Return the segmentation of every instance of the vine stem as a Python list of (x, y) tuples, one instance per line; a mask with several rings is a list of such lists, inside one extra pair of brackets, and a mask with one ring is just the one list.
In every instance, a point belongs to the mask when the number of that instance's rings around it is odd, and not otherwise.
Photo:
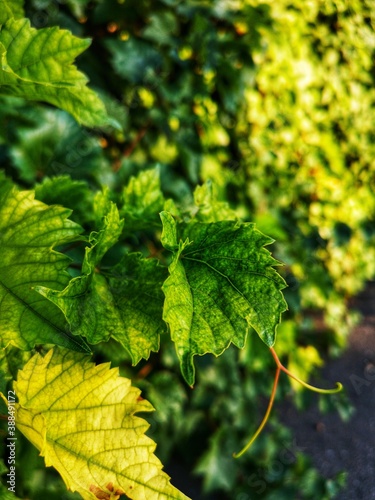
[(270, 349), (271, 353), (275, 361), (277, 367), (274, 379), (274, 382), (268, 406), (265, 414), (260, 425), (255, 433), (244, 447), (237, 453), (233, 453), (233, 458), (239, 458), (249, 449), (263, 429), (270, 415), (273, 405), (275, 397), (279, 379), (280, 372), (282, 371), (308, 389), (315, 392), (323, 394), (333, 394), (341, 391), (343, 387), (342, 383), (337, 382), (335, 388), (331, 389), (324, 389), (318, 388), (307, 383), (302, 380), (298, 377), (293, 374), (283, 365), (278, 357), (276, 352), (272, 346)]
[(275, 375), (272, 391), (267, 409), (262, 421), (254, 435), (252, 437), (241, 451), (237, 453), (233, 453), (233, 457), (238, 458), (244, 454), (250, 447), (256, 439), (263, 429), (270, 415), (274, 401), (278, 384), (281, 369), (278, 365)]
[(339, 382), (336, 383), (336, 388), (330, 389), (324, 389), (318, 388), (309, 384), (305, 382), (295, 375), (290, 372), (280, 361), (273, 347), (270, 347), (271, 354), (273, 356), (277, 366), (289, 376), (295, 380), (308, 389), (315, 392), (323, 394), (333, 394), (339, 392), (343, 389), (343, 385)]

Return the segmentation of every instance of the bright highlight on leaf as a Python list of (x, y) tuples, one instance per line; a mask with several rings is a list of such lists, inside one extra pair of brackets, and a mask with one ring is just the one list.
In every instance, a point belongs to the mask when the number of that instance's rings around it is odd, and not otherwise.
[(79, 337), (73, 338), (67, 329), (67, 323), (58, 309), (33, 289), (37, 284), (51, 286), (56, 289), (63, 289), (70, 280), (66, 269), (70, 261), (68, 257), (53, 250), (54, 247), (77, 239), (81, 231), (81, 227), (66, 218), (70, 215), (70, 210), (56, 206), (49, 207), (43, 203), (34, 199), (34, 194), (30, 191), (20, 192), (7, 181), (1, 181), (0, 190), (0, 348), (12, 345), (25, 350), (30, 350), (37, 344), (47, 343), (60, 345), (74, 350), (89, 351), (88, 347)]
[(183, 500), (188, 498), (170, 484), (170, 477), (162, 471), (162, 464), (154, 454), (156, 445), (145, 433), (150, 425), (134, 413), (154, 410), (151, 404), (140, 397), (140, 391), (132, 386), (130, 380), (118, 376), (118, 369), (110, 369), (108, 363), (96, 366), (84, 355), (64, 350), (56, 349), (49, 351), (45, 358), (37, 353), (19, 373), (15, 388), (19, 401), (17, 408), (17, 427), (40, 451), (45, 460), (46, 465), (55, 467), (70, 490), (79, 492), (85, 500), (110, 499), (125, 497), (137, 500), (156, 498), (160, 500)]
[(0, 55), (1, 59), (0, 76), (0, 93), (20, 97), (27, 99), (47, 102), (67, 111), (74, 116), (77, 121), (88, 126), (98, 126), (109, 124), (109, 119), (104, 105), (95, 93), (86, 86), (87, 77), (74, 66), (73, 60), (89, 46), (90, 40), (77, 38), (68, 31), (54, 27), (37, 30), (31, 27), (28, 19), (16, 19), (9, 17), (10, 7), (14, 2), (8, 3), (2, 0), (2, 4), (8, 9), (2, 13), (0, 19), (4, 23), (0, 28)]
[(194, 373), (193, 356), (212, 353), (218, 356), (232, 343), (241, 348), (244, 346), (248, 330), (251, 325), (266, 345), (271, 346), (275, 343), (276, 330), (281, 314), (288, 308), (281, 292), (286, 285), (283, 279), (272, 267), (279, 264), (264, 247), (274, 241), (255, 228), (254, 224), (231, 221), (223, 221), (212, 223), (194, 223), (177, 225), (172, 216), (166, 212), (162, 212), (161, 216), (163, 224), (162, 245), (173, 252), (173, 259), (169, 269), (170, 275), (163, 285), (165, 299), (163, 319), (169, 324), (172, 339), (175, 343), (180, 362), (183, 376), (191, 386), (194, 382)]

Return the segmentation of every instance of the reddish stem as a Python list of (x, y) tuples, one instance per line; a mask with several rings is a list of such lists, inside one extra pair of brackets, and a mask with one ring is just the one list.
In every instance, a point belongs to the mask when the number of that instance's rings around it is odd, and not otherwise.
[(282, 369), (278, 365), (276, 371), (272, 390), (268, 406), (265, 414), (262, 421), (254, 435), (252, 437), (241, 451), (237, 453), (233, 453), (233, 458), (238, 458), (244, 454), (250, 447), (256, 439), (263, 429), (270, 415), (273, 405), (275, 397), (279, 379), (280, 371)]
[(271, 411), (274, 401), (279, 378), (280, 371), (284, 372), (289, 376), (300, 383), (305, 387), (315, 392), (326, 394), (332, 394), (341, 391), (343, 387), (341, 383), (337, 382), (336, 388), (332, 389), (323, 389), (317, 388), (303, 381), (289, 371), (286, 367), (282, 365), (273, 347), (270, 348), (271, 353), (275, 361), (277, 368), (274, 380), (274, 382), (267, 410), (260, 425), (255, 433), (241, 451), (233, 454), (234, 458), (238, 458), (244, 454), (250, 447), (263, 429), (270, 415)]

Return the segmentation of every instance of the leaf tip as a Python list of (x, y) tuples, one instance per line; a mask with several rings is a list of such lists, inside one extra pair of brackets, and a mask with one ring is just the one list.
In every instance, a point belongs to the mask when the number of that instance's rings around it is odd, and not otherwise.
[(193, 356), (188, 352), (183, 352), (183, 353), (179, 355), (180, 359), (181, 372), (183, 376), (184, 379), (191, 389), (195, 388), (194, 387), (195, 379), (195, 369), (193, 360)]
[(161, 238), (161, 242), (164, 248), (171, 251), (175, 251), (177, 248), (177, 235), (176, 224), (175, 220), (171, 214), (167, 211), (163, 211), (159, 213), (163, 226)]

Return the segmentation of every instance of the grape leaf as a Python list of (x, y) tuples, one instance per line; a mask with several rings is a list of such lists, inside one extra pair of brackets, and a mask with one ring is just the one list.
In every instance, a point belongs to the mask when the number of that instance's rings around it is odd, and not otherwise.
[(40, 294), (47, 298), (61, 309), (70, 325), (71, 331), (76, 335), (84, 335), (88, 338), (89, 342), (94, 344), (106, 339), (119, 328), (121, 322), (118, 313), (115, 309), (111, 295), (104, 277), (95, 272), (95, 268), (105, 254), (117, 241), (122, 231), (123, 221), (119, 219), (119, 214), (116, 206), (110, 201), (110, 211), (104, 219), (103, 229), (98, 232), (91, 232), (89, 240), (91, 246), (86, 247), (81, 276), (71, 279), (67, 286), (62, 290), (41, 286), (35, 288)]
[(111, 61), (114, 71), (119, 75), (134, 84), (141, 84), (145, 81), (153, 81), (156, 77), (162, 66), (162, 60), (160, 52), (150, 44), (143, 41), (136, 37), (132, 37), (124, 43), (122, 40), (108, 39), (105, 42), (106, 47), (111, 55)]
[(112, 269), (112, 276), (108, 279), (117, 307), (120, 312), (123, 324), (126, 329), (126, 337), (122, 338), (117, 334), (112, 336), (122, 343), (130, 353), (134, 366), (142, 358), (147, 359), (152, 351), (157, 352), (159, 348), (160, 335), (166, 332), (166, 325), (162, 319), (163, 303), (163, 294), (161, 288), (167, 276), (167, 267), (160, 266), (158, 260), (152, 258), (144, 259), (140, 253), (131, 253), (124, 256), (120, 263)]
[(154, 227), (160, 227), (160, 220), (158, 217), (159, 212), (163, 210), (165, 201), (164, 197), (161, 191), (160, 182), (160, 177), (159, 168), (156, 168), (140, 172), (137, 177), (131, 177), (130, 181), (123, 191), (123, 198), (124, 204), (121, 210), (121, 214), (125, 219), (126, 223), (125, 228), (126, 233), (136, 230), (142, 230)]
[(1, 58), (0, 79), (0, 90), (1, 94), (23, 97), (27, 99), (45, 101), (69, 112), (81, 123), (88, 126), (100, 126), (108, 123), (108, 119), (104, 105), (94, 92), (86, 86), (87, 77), (76, 68), (72, 63), (74, 59), (89, 46), (90, 40), (77, 38), (68, 31), (54, 27), (37, 30), (31, 27), (28, 19), (15, 19), (10, 18), (0, 28), (0, 54)]
[(112, 197), (113, 193), (111, 191), (108, 186), (103, 186), (102, 190), (95, 193), (93, 201), (93, 212), (92, 216), (94, 221), (95, 227), (101, 228), (105, 219), (107, 215), (112, 209), (113, 202), (112, 201)]
[(70, 280), (66, 268), (71, 260), (59, 252), (53, 251), (53, 247), (76, 239), (81, 231), (81, 227), (66, 218), (71, 214), (67, 209), (55, 206), (50, 207), (34, 199), (34, 194), (30, 191), (20, 192), (9, 183), (0, 184), (0, 349), (10, 344), (25, 350), (29, 350), (39, 343), (52, 343), (75, 349), (88, 351), (88, 347), (82, 339), (72, 337), (66, 328), (66, 321), (58, 309), (34, 290), (36, 284), (52, 286), (57, 289), (64, 288)]
[[(12, 163), (17, 169), (19, 178), (29, 185), (42, 180), (47, 176), (51, 177), (69, 175), (74, 179), (96, 179), (100, 184), (108, 174), (104, 173), (109, 165), (109, 160), (106, 159), (97, 134), (81, 127), (72, 116), (64, 111), (41, 105), (32, 106), (20, 98), (0, 96), (0, 120), (4, 125), (0, 125), (0, 135), (4, 131), (4, 138), (9, 150)], [(79, 201), (77, 199), (75, 205), (63, 204), (66, 208), (75, 208)], [(88, 190), (90, 185), (86, 182)]]
[(58, 204), (69, 208), (73, 210), (71, 219), (82, 224), (91, 220), (93, 209), (93, 194), (86, 182), (71, 179), (71, 177), (66, 175), (49, 178), (45, 177), (43, 182), (35, 187), (35, 198), (49, 205)]
[(210, 438), (208, 448), (200, 458), (198, 463), (194, 469), (194, 473), (204, 477), (203, 486), (205, 493), (221, 490), (229, 492), (233, 490), (237, 477), (236, 464), (231, 455), (222, 453), (222, 450), (231, 447), (235, 447), (237, 444), (233, 439), (230, 432), (224, 427), (220, 427)]
[(118, 498), (123, 495), (135, 500), (156, 498), (160, 500), (187, 499), (182, 493), (170, 484), (170, 478), (162, 469), (162, 464), (154, 454), (156, 445), (145, 433), (150, 425), (134, 413), (153, 411), (152, 404), (140, 397), (140, 390), (131, 386), (131, 380), (119, 376), (117, 368), (110, 369), (108, 363), (95, 366), (86, 355), (55, 348), (43, 357), (37, 353), (18, 374), (18, 378), (14, 385), (18, 398), (16, 424), (18, 428), (40, 451), (45, 460), (46, 466), (54, 466), (61, 475), (69, 490), (76, 491), (86, 500)]
[(23, 4), (23, 0), (0, 0), (0, 25), (4, 23), (9, 19), (14, 18), (22, 18), (24, 15)]
[(150, 352), (159, 350), (159, 335), (165, 331), (165, 325), (162, 320), (163, 295), (161, 291), (161, 286), (166, 277), (166, 269), (158, 265), (157, 259), (143, 259), (140, 254), (126, 254), (118, 265), (106, 272), (108, 280), (100, 272), (95, 272), (95, 268), (105, 253), (118, 239), (122, 230), (122, 225), (117, 208), (113, 203), (109, 202), (111, 209), (106, 217), (103, 229), (98, 233), (92, 233), (90, 240), (92, 246), (87, 248), (82, 270), (83, 275), (72, 279), (67, 287), (62, 292), (45, 287), (36, 287), (37, 291), (57, 305), (65, 315), (73, 334), (85, 336), (90, 343), (94, 344), (107, 340), (112, 337), (123, 345), (131, 355), (133, 364), (137, 364), (141, 358), (149, 358)]
[(197, 186), (194, 192), (194, 202), (197, 208), (195, 210), (194, 219), (200, 222), (214, 222), (222, 220), (237, 220), (237, 215), (235, 211), (230, 208), (228, 203), (224, 202), (218, 200), (215, 190), (215, 185), (213, 185), (211, 181), (206, 181), (206, 183), (201, 186)]
[(9, 347), (0, 350), (0, 391), (4, 392), (6, 385), (6, 383), (14, 378), (19, 368), (20, 368), (31, 358), (31, 353), (15, 348), (11, 346), (7, 346)]
[(271, 266), (280, 265), (263, 246), (274, 242), (255, 228), (254, 224), (231, 221), (208, 223), (192, 222), (178, 225), (168, 212), (161, 212), (163, 226), (162, 243), (165, 248), (173, 252), (173, 259), (169, 269), (170, 275), (162, 286), (165, 297), (163, 318), (168, 323), (180, 362), (182, 374), (187, 382), (192, 386), (195, 375), (193, 356), (212, 353), (218, 356), (232, 343), (241, 348), (244, 346), (249, 326), (253, 327), (266, 345), (271, 346), (275, 343), (276, 328), (280, 320), (281, 313), (288, 308), (281, 292), (286, 285), (283, 279)]

